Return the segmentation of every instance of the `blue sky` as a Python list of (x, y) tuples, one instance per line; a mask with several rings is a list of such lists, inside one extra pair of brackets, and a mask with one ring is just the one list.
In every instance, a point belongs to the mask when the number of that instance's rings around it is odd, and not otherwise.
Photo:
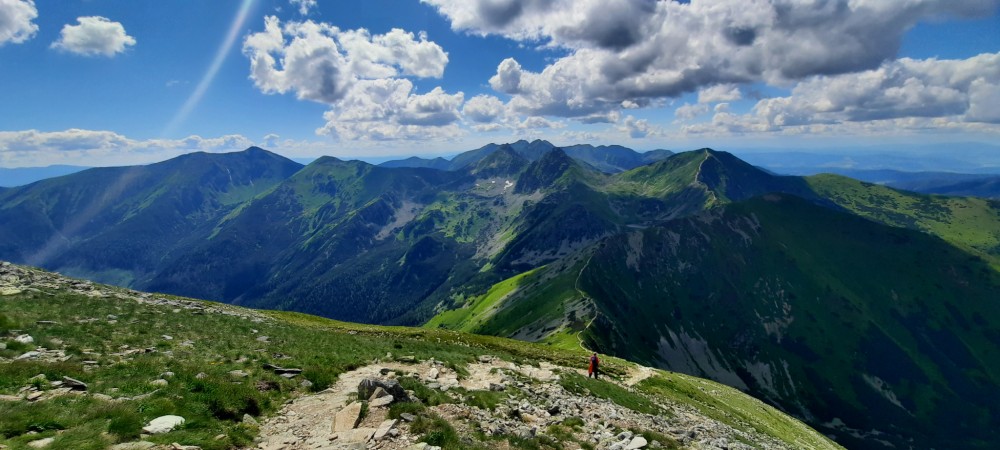
[(233, 151), (255, 144), (292, 157), (365, 157), (444, 154), (522, 138), (545, 138), (560, 146), (576, 143), (621, 144), (636, 148), (752, 147), (787, 148), (1000, 141), (1000, 18), (997, 0), (915, 0), (901, 3), (878, 0), (726, 0), (678, 2), (649, 0), (413, 0), (348, 2), (329, 0), (0, 0), (0, 168), (55, 164), (104, 165), (152, 162), (189, 151)]

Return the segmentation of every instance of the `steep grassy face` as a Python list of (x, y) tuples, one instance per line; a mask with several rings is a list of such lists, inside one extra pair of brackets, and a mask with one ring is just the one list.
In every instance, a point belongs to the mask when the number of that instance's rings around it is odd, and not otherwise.
[(812, 190), (844, 209), (872, 220), (890, 225), (920, 230), (934, 234), (954, 245), (971, 253), (988, 259), (995, 267), (1000, 268), (1000, 202), (977, 198), (949, 197), (911, 193), (840, 176), (824, 174), (804, 178)]
[(831, 434), (850, 448), (880, 448), (879, 439), (900, 446), (917, 441), (929, 447), (993, 448), (999, 443), (989, 430), (998, 428), (1000, 368), (1000, 310), (995, 293), (1000, 289), (1000, 275), (982, 260), (923, 233), (879, 225), (861, 218), (828, 210), (790, 196), (770, 195), (641, 231), (636, 231), (607, 240), (580, 274), (580, 288), (597, 303), (598, 317), (586, 335), (589, 346), (621, 356), (713, 379), (743, 389), (778, 405)]
[(632, 221), (648, 225), (660, 220), (686, 216), (713, 207), (771, 192), (784, 192), (819, 201), (816, 196), (800, 178), (771, 175), (744, 162), (728, 153), (705, 149), (676, 154), (652, 164), (634, 169), (614, 176), (607, 189), (612, 198), (616, 209)]

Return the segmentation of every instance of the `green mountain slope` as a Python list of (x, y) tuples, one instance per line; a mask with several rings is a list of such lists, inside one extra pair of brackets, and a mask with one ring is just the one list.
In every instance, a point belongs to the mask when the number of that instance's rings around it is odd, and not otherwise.
[[(619, 145), (597, 146), (586, 144), (580, 144), (560, 148), (568, 155), (579, 162), (602, 172), (611, 174), (629, 170), (667, 158), (674, 153), (667, 150), (654, 150), (642, 153)], [(434, 168), (444, 170), (464, 170), (475, 165), (501, 147), (506, 146), (531, 162), (537, 160), (546, 153), (556, 147), (547, 141), (541, 140), (529, 141), (521, 140), (510, 144), (489, 144), (478, 149), (467, 151), (453, 157), (450, 161), (439, 157), (431, 159), (412, 157), (400, 160), (387, 161), (378, 165), (389, 168), (412, 167)]]
[[(954, 408), (981, 408), (965, 399), (996, 381), (971, 365), (949, 372), (939, 354), (914, 335), (897, 334), (895, 313), (851, 317), (860, 323), (870, 320), (891, 328), (884, 332), (918, 369), (904, 369), (923, 380), (898, 379), (874, 370), (861, 379), (814, 373), (802, 368), (812, 355), (828, 351), (829, 341), (808, 341), (800, 355), (754, 334), (732, 336), (726, 332), (783, 327), (776, 317), (676, 309), (682, 319), (711, 314), (722, 328), (684, 323), (686, 335), (670, 327), (674, 312), (655, 310), (661, 299), (678, 295), (693, 306), (724, 297), (733, 311), (771, 299), (772, 292), (794, 292), (800, 300), (832, 292), (863, 312), (892, 294), (925, 298), (962, 295), (967, 304), (990, 305), (996, 263), (998, 204), (982, 200), (917, 195), (837, 177), (780, 177), (764, 172), (724, 152), (707, 149), (684, 153), (613, 175), (543, 141), (520, 141), (469, 154), (460, 170), (384, 167), (326, 157), (298, 170), (231, 169), (252, 154), (268, 158), (266, 151), (178, 158), (156, 166), (115, 170), (135, 174), (122, 190), (111, 177), (81, 174), (0, 192), (0, 253), (21, 262), (43, 255), (44, 266), (145, 289), (257, 307), (302, 311), (346, 320), (391, 324), (423, 324), (512, 337), (575, 350), (581, 342), (622, 356), (707, 376), (743, 388), (845, 439), (856, 433), (865, 446), (877, 441), (871, 428), (892, 436), (892, 442), (938, 437), (924, 431), (941, 399), (956, 401)], [(743, 339), (760, 339), (761, 361), (738, 351), (691, 362), (663, 350), (662, 342), (691, 342), (713, 349), (739, 348)], [(912, 419), (902, 420), (882, 410), (870, 386), (887, 386)], [(812, 311), (821, 328), (834, 334), (870, 331), (840, 326), (837, 316)], [(958, 338), (972, 355), (988, 354), (994, 340), (962, 335)], [(788, 223), (768, 227), (786, 234), (757, 236), (746, 224), (780, 217)], [(918, 394), (913, 385), (939, 391), (942, 377), (964, 387), (935, 396)], [(932, 320), (961, 323), (949, 308), (927, 310), (925, 324)], [(879, 337), (851, 335), (849, 346), (863, 348)], [(781, 207), (753, 199), (774, 192), (783, 193)], [(841, 403), (814, 392), (835, 388), (847, 393)], [(956, 413), (963, 431), (983, 421)], [(692, 259), (677, 260), (663, 251), (681, 247)], [(841, 237), (825, 223), (845, 223), (850, 234)], [(744, 240), (761, 244), (750, 253), (735, 244)], [(795, 254), (795, 263), (778, 264), (782, 254)], [(772, 372), (787, 362), (794, 376)], [(745, 214), (744, 220), (718, 221), (724, 215)], [(266, 183), (239, 174), (268, 174)], [(979, 434), (972, 429), (968, 442), (976, 444)], [(988, 321), (991, 313), (970, 308)], [(844, 367), (866, 368), (841, 359)], [(798, 397), (798, 384), (811, 396)], [(636, 276), (640, 262), (650, 265)], [(906, 261), (882, 255), (906, 255)]]
[[(381, 439), (379, 445), (405, 446), (404, 442), (428, 442), (448, 449), (525, 448), (566, 448), (595, 442), (604, 448), (636, 434), (663, 448), (694, 448), (716, 443), (783, 449), (836, 449), (840, 447), (798, 421), (731, 388), (689, 376), (647, 369), (613, 358), (604, 358), (605, 376), (599, 381), (586, 379), (575, 370), (587, 356), (583, 350), (559, 351), (518, 341), (441, 331), (351, 324), (301, 314), (257, 311), (176, 297), (169, 297), (92, 284), (0, 261), (0, 444), (12, 450), (36, 448), (42, 442), (55, 449), (96, 450), (117, 445), (150, 446), (195, 445), (206, 450), (296, 445), (348, 444), (357, 434), (331, 432), (331, 419), (356, 398), (360, 379), (372, 376), (389, 383), (394, 379), (414, 394), (387, 407), (366, 401), (360, 427), (385, 424), (382, 419), (413, 415), (394, 424), (397, 433)], [(184, 424), (162, 434), (143, 434), (142, 426), (163, 415), (183, 416)], [(488, 379), (503, 392), (475, 388)], [(490, 432), (477, 418), (505, 426)], [(454, 382), (449, 390), (432, 390), (429, 385)], [(67, 388), (69, 381), (84, 383), (80, 389)], [(309, 407), (294, 415), (300, 405)]]
[(810, 188), (822, 197), (851, 212), (885, 224), (919, 230), (931, 233), (971, 253), (989, 259), (996, 267), (1000, 267), (1000, 202), (991, 200), (976, 198), (950, 197), (920, 194), (903, 191), (835, 175), (824, 174), (804, 178)]
[(0, 195), (0, 256), (120, 284), (134, 283), (155, 271), (162, 259), (188, 237), (207, 227), (243, 202), (269, 189), (301, 168), (299, 164), (258, 148), (251, 148), (243, 152), (224, 154), (194, 153), (153, 165), (93, 169), (4, 191)]
[[(513, 280), (501, 299), (491, 290), (491, 302), (474, 300), (464, 313), (444, 312), (427, 324), (546, 341), (563, 347), (572, 346), (572, 337), (581, 338), (588, 347), (660, 367), (714, 379), (746, 391), (800, 417), (851, 448), (883, 448), (881, 443), (922, 448), (994, 448), (998, 443), (991, 430), (997, 429), (1000, 355), (1000, 308), (995, 293), (1000, 291), (1000, 275), (983, 260), (924, 233), (885, 226), (786, 195), (767, 195), (642, 230), (620, 234), (602, 241), (586, 259), (586, 264), (553, 269), (548, 267)], [(547, 299), (562, 299), (561, 308), (548, 306), (533, 294), (545, 291)], [(525, 325), (523, 311), (538, 313)], [(571, 307), (579, 303), (592, 305), (592, 309)]]

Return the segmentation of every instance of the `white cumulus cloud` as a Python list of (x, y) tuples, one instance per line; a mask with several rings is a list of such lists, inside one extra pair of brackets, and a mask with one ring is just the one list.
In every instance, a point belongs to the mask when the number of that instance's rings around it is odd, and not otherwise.
[(873, 134), (893, 131), (948, 130), (1000, 133), (1000, 64), (1000, 53), (979, 55), (964, 60), (918, 59), (905, 58), (886, 62), (876, 69), (839, 75), (811, 77), (796, 84), (788, 96), (761, 99), (748, 114), (737, 114), (718, 108), (710, 123), (689, 125), (683, 129), (689, 133), (749, 133), (762, 132), (791, 134), (812, 133)]
[(38, 12), (33, 0), (0, 0), (0, 46), (9, 43), (21, 43), (33, 37), (38, 29), (38, 25), (32, 22), (38, 16)]
[(290, 0), (290, 4), (297, 7), (300, 14), (304, 15), (308, 15), (311, 9), (315, 8), (317, 5), (317, 0)]
[(848, 74), (815, 77), (797, 84), (789, 96), (760, 100), (753, 112), (771, 126), (784, 126), (816, 123), (859, 122), (873, 120), (915, 117), (959, 117), (963, 120), (977, 120), (985, 110), (979, 104), (984, 100), (989, 103), (986, 93), (1000, 85), (1000, 53), (979, 55), (965, 60), (941, 60), (935, 59), (917, 60), (908, 58), (887, 62), (877, 69)]
[(733, 84), (721, 84), (701, 89), (698, 93), (698, 103), (704, 103), (729, 102), (739, 100), (743, 97), (738, 86)]
[(741, 94), (735, 85), (759, 82), (782, 86), (817, 76), (833, 76), (876, 69), (884, 62), (895, 58), (904, 34), (920, 21), (941, 17), (983, 17), (995, 12), (1000, 0), (692, 0), (688, 2), (645, 0), (421, 0), (433, 6), (449, 20), (453, 29), (481, 35), (497, 35), (526, 43), (560, 47), (569, 52), (537, 72), (524, 69), (514, 58), (502, 61), (490, 83), (494, 90), (513, 96), (508, 105), (521, 114), (578, 118), (619, 109), (656, 104), (657, 100), (703, 90), (702, 102), (734, 101)]
[(441, 78), (448, 62), (448, 54), (423, 33), (416, 34), (395, 28), (384, 34), (373, 35), (366, 29), (343, 30), (329, 24), (311, 21), (282, 23), (277, 17), (267, 16), (264, 31), (251, 34), (244, 41), (243, 50), (251, 64), (251, 78), (258, 89), (265, 93), (293, 93), (300, 99), (324, 103), (332, 108), (323, 115), (328, 123), (316, 132), (351, 140), (381, 140), (450, 137), (460, 133), (454, 123), (460, 119), (459, 109), (464, 99), (464, 93), (449, 94), (439, 87), (422, 94), (417, 92), (408, 77), (427, 78)]
[(9, 167), (40, 166), (54, 164), (71, 164), (91, 166), (100, 165), (145, 164), (159, 161), (193, 151), (218, 152), (239, 151), (253, 145), (253, 141), (241, 135), (228, 135), (207, 138), (195, 135), (180, 139), (133, 139), (115, 132), (103, 130), (69, 129), (60, 131), (23, 130), (19, 131), (0, 131), (0, 166)]
[(503, 121), (506, 115), (506, 106), (501, 100), (494, 96), (481, 94), (474, 97), (467, 101), (462, 110), (464, 117), (477, 124), (489, 124)]
[(636, 119), (634, 116), (628, 115), (618, 127), (618, 130), (623, 132), (633, 139), (637, 139), (644, 138), (651, 135), (657, 135), (661, 133), (661, 130), (651, 124), (645, 119)]
[(62, 28), (59, 39), (51, 45), (54, 48), (85, 56), (101, 56), (110, 57), (125, 51), (127, 47), (137, 44), (135, 38), (127, 34), (124, 27), (121, 23), (112, 21), (106, 18), (97, 16), (77, 17), (78, 25), (67, 24)]

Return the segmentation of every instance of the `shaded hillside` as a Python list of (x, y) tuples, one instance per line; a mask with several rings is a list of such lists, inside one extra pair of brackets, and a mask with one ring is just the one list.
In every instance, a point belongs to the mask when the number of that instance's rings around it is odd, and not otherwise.
[(187, 239), (198, 235), (240, 204), (269, 189), (301, 168), (297, 163), (258, 148), (251, 148), (243, 152), (224, 154), (193, 153), (153, 165), (92, 169), (0, 192), (0, 257), (54, 268), (92, 278), (126, 285), (136, 282), (154, 271), (163, 259)]
[(766, 195), (643, 230), (623, 233), (602, 241), (574, 264), (552, 265), (505, 281), (460, 309), (440, 314), (427, 325), (532, 339), (572, 349), (578, 336), (587, 347), (649, 364), (720, 381), (767, 400), (800, 417), (852, 448), (884, 448), (880, 442), (923, 448), (994, 448), (998, 443), (990, 430), (997, 428), (1000, 345), (1000, 307), (994, 294), (1000, 290), (1000, 275), (985, 262), (924, 233), (890, 227), (816, 205), (788, 195)]
[(858, 181), (850, 178), (834, 175), (816, 175), (804, 178), (811, 189), (818, 195), (847, 210), (880, 223), (924, 231), (940, 237), (958, 247), (989, 260), (1000, 269), (1000, 202), (986, 199), (924, 195)]
[[(587, 144), (580, 144), (560, 148), (569, 156), (583, 164), (605, 173), (618, 173), (668, 158), (673, 153), (668, 150), (654, 150), (642, 153), (619, 145), (603, 146), (595, 146)], [(461, 153), (449, 160), (440, 157), (431, 159), (413, 157), (381, 163), (381, 167), (423, 167), (459, 171), (473, 166), (502, 147), (507, 147), (530, 161), (538, 160), (546, 153), (556, 147), (547, 141), (541, 140), (529, 141), (522, 140), (509, 144), (489, 144), (480, 148)]]

